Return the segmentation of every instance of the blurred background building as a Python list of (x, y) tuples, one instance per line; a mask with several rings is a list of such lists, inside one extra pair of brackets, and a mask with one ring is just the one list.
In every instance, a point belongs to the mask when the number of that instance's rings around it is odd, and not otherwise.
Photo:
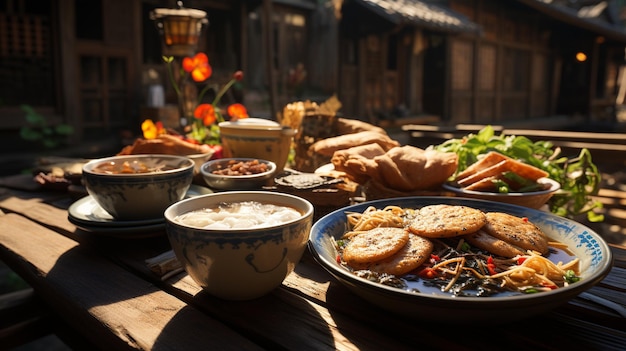
[[(213, 82), (225, 83), (238, 68), (246, 72), (242, 87), (225, 98), (245, 103), (251, 115), (274, 118), (288, 102), (307, 99), (320, 102), (335, 94), (343, 104), (341, 115), (379, 124), (386, 120), (420, 118), (442, 124), (470, 123), (499, 124), (522, 121), (540, 127), (551, 125), (560, 128), (582, 125), (610, 129), (624, 101), (625, 82), (624, 65), (626, 34), (622, 21), (626, 1), (570, 0), (259, 0), (185, 0), (184, 7), (205, 10), (209, 23), (200, 40), (198, 50), (208, 53), (214, 71)], [(51, 125), (66, 124), (74, 127), (69, 143), (110, 135), (139, 133), (141, 121), (146, 118), (167, 119), (177, 114), (176, 97), (167, 78), (160, 37), (150, 14), (155, 8), (176, 8), (175, 0), (0, 0), (0, 134), (4, 152), (27, 146), (17, 133), (27, 122), (22, 105), (30, 106)]]

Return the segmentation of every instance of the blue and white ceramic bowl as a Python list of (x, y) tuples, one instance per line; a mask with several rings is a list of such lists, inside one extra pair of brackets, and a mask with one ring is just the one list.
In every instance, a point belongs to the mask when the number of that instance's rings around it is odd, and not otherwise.
[[(272, 177), (275, 173), (277, 168), (275, 163), (267, 160), (251, 158), (221, 158), (206, 162), (201, 166), (200, 171), (205, 182), (210, 188), (220, 190), (260, 190)], [(259, 173), (247, 175), (228, 175), (214, 174), (213, 171), (226, 168), (232, 162), (236, 163), (243, 162), (248, 162), (256, 160), (267, 165), (267, 171)]]
[[(183, 200), (172, 205), (165, 211), (166, 232), (175, 255), (191, 278), (210, 294), (223, 299), (232, 300), (248, 300), (260, 297), (269, 293), (280, 285), (287, 276), (292, 272), (304, 253), (312, 223), (313, 213), (313, 205), (305, 199), (284, 193), (261, 191), (231, 191), (205, 195)], [(181, 215), (197, 210), (216, 207), (221, 203), (229, 204), (249, 201), (251, 200), (265, 204), (288, 206), (300, 212), (300, 216), (280, 224), (246, 229), (208, 229), (183, 223), (175, 218)]]
[[(195, 163), (187, 157), (170, 155), (126, 155), (109, 157), (92, 160), (84, 165), (82, 171), (82, 179), (87, 191), (105, 211), (118, 220), (136, 220), (162, 218), (164, 210), (171, 204), (183, 199), (192, 182)], [(122, 169), (129, 173), (120, 173)], [(110, 171), (104, 173), (104, 168)]]
[[(611, 271), (612, 257), (610, 249), (604, 240), (596, 233), (582, 224), (542, 211), (520, 206), (490, 201), (447, 197), (405, 197), (371, 201), (339, 209), (323, 217), (313, 224), (310, 236), (309, 247), (316, 260), (331, 274), (356, 294), (378, 306), (398, 314), (429, 323), (438, 322), (459, 324), (486, 321), (490, 323), (507, 323), (547, 311), (562, 304), (601, 281)], [(462, 205), (480, 209), (485, 212), (504, 212), (521, 217), (526, 217), (540, 228), (550, 238), (565, 244), (580, 260), (579, 264), (581, 280), (568, 286), (545, 292), (521, 295), (482, 297), (455, 297), (447, 293), (417, 292), (384, 285), (356, 276), (337, 262), (337, 254), (331, 238), (339, 239), (347, 229), (346, 212), (363, 212), (369, 205), (382, 209), (386, 206), (399, 206), (405, 208), (418, 208), (435, 204)]]

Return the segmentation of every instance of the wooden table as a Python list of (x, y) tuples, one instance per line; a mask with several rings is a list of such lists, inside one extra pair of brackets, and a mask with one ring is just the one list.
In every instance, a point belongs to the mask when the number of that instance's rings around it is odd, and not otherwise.
[[(145, 260), (171, 249), (163, 232), (144, 238), (124, 239), (83, 232), (69, 222), (67, 208), (74, 200), (64, 192), (18, 190), (0, 187), (0, 258), (32, 286), (36, 295), (59, 320), (69, 326), (68, 336), (82, 341), (81, 347), (106, 350), (182, 349), (187, 350), (227, 349), (242, 350), (268, 349), (277, 350), (370, 350), (433, 349), (458, 350), (491, 349), (558, 350), (564, 349), (623, 350), (626, 346), (626, 319), (612, 310), (583, 298), (577, 297), (548, 313), (512, 323), (502, 320), (476, 325), (470, 316), (449, 316), (467, 321), (463, 324), (454, 326), (429, 323), (428, 316), (416, 316), (415, 320), (396, 316), (374, 306), (352, 293), (329, 274), (307, 253), (282, 286), (263, 298), (242, 302), (223, 301), (206, 294), (183, 272), (163, 281), (147, 267)], [(624, 306), (626, 302), (626, 247), (613, 246), (614, 266), (610, 274), (588, 292)]]

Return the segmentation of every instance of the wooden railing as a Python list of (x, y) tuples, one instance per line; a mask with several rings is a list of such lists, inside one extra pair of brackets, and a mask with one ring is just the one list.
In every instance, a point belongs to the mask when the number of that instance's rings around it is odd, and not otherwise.
[[(594, 160), (599, 163), (610, 162), (626, 162), (626, 133), (607, 133), (562, 131), (531, 129), (524, 129), (508, 128), (498, 125), (490, 126), (499, 134), (525, 136), (534, 141), (543, 140), (551, 141), (554, 145), (559, 147), (565, 152), (576, 152), (583, 148), (590, 150), (594, 156)], [(476, 133), (487, 125), (467, 124), (460, 124), (453, 126), (447, 126), (412, 124), (402, 125), (402, 130), (409, 133), (409, 141), (411, 145), (422, 147), (440, 143), (451, 138), (461, 138), (470, 133)]]

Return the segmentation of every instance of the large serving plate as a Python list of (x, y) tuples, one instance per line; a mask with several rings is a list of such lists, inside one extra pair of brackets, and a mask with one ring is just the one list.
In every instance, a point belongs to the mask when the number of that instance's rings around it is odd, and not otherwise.
[[(591, 287), (605, 277), (611, 268), (612, 258), (610, 249), (604, 240), (596, 233), (584, 225), (546, 212), (519, 206), (489, 201), (462, 198), (440, 197), (406, 197), (377, 200), (346, 207), (332, 212), (315, 222), (311, 230), (309, 241), (309, 248), (316, 260), (331, 274), (356, 294), (376, 305), (389, 311), (427, 322), (465, 323), (469, 321), (489, 320), (493, 323), (513, 321), (553, 309)], [(341, 238), (347, 227), (346, 212), (363, 212), (367, 207), (372, 206), (381, 209), (389, 205), (400, 206), (406, 208), (417, 208), (435, 204), (462, 205), (480, 209), (485, 212), (504, 212), (521, 217), (526, 217), (540, 228), (552, 239), (567, 244), (569, 248), (580, 260), (580, 281), (565, 287), (546, 292), (523, 295), (483, 297), (454, 297), (444, 292), (411, 292), (398, 288), (387, 286), (358, 277), (339, 264), (336, 259), (337, 253), (330, 237)]]

